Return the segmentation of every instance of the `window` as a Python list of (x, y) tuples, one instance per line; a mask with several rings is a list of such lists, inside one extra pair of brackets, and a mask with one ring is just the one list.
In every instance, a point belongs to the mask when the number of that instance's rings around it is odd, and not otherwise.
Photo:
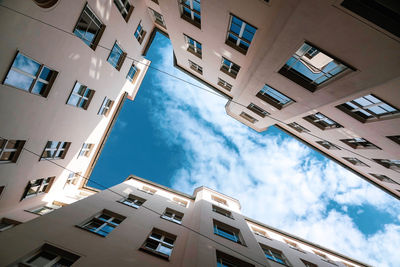
[(36, 214), (41, 216), (51, 212), (54, 211), (54, 210), (63, 207), (60, 205), (56, 205), (53, 203), (52, 205), (48, 205), (33, 209), (29, 210), (29, 212)]
[(397, 135), (393, 136), (385, 136), (394, 142), (400, 145), (400, 135)]
[(280, 110), (295, 101), (283, 94), (278, 91), (267, 85), (263, 85), (265, 86), (257, 93), (256, 97), (257, 97), (271, 105)]
[(156, 190), (148, 187), (147, 186), (143, 186), (141, 190), (140, 188), (139, 190), (144, 191), (144, 192), (152, 195), (156, 193)]
[(101, 106), (99, 110), (98, 115), (105, 115), (103, 116), (107, 117), (114, 103), (112, 100), (106, 97), (105, 97)]
[(241, 112), (240, 117), (241, 117), (250, 122), (251, 123), (256, 123), (258, 120), (248, 114), (244, 112)]
[(285, 242), (290, 248), (295, 249), (301, 252), (304, 252), (299, 246), (297, 243), (290, 241), (286, 239), (284, 239)]
[(299, 124), (295, 122), (291, 122), (293, 123), (286, 124), (290, 127), (300, 133), (305, 132), (310, 132), (309, 130)]
[(397, 1), (391, 1), (371, 0), (367, 1), (359, 0), (345, 0), (340, 4), (349, 10), (389, 32), (398, 37), (400, 37), (399, 10)]
[(150, 0), (153, 2), (157, 4), (158, 6), (159, 4), (158, 0)]
[(235, 16), (231, 14), (230, 19), (230, 24), (227, 36), (226, 44), (227, 44), (237, 50), (243, 54), (246, 54), (249, 47), (254, 36), (256, 32), (256, 28), (252, 26), (246, 22)]
[(65, 184), (64, 187), (68, 185), (76, 185), (79, 179), (80, 175), (80, 173), (70, 172), (68, 176)]
[(266, 232), (260, 229), (253, 227), (251, 227), (251, 229), (255, 235), (257, 235), (265, 238), (269, 238)]
[(80, 257), (80, 256), (74, 254), (59, 248), (53, 246), (48, 244), (44, 244), (41, 248), (32, 255), (31, 255), (18, 264), (18, 266), (62, 266), (68, 267), (73, 265)]
[(369, 173), (370, 175), (383, 182), (391, 183), (400, 185), (400, 183), (395, 182), (394, 180), (390, 178), (385, 175), (377, 174)]
[(2, 232), (4, 231), (12, 228), (19, 224), (20, 224), (20, 222), (6, 218), (2, 218), (0, 221), (0, 232)]
[(190, 68), (195, 71), (202, 75), (203, 74), (203, 70), (201, 66), (198, 65), (190, 60), (188, 60)]
[(226, 217), (233, 219), (232, 213), (229, 211), (215, 205), (212, 205), (212, 211), (220, 214)]
[(1, 196), (4, 190), (5, 186), (0, 186), (0, 199), (1, 197)]
[(39, 95), (43, 97), (47, 97), (50, 90), (58, 74), (59, 73), (42, 64), (18, 52), (8, 72), (6, 77), (3, 82), (4, 85), (7, 85), (30, 92), (30, 93)]
[(138, 197), (134, 195), (128, 195), (130, 196), (119, 201), (119, 202), (131, 207), (138, 209), (146, 200), (142, 198)]
[(363, 138), (354, 138), (350, 139), (340, 139), (340, 141), (341, 141), (354, 149), (380, 149), (380, 148)]
[(275, 249), (262, 244), (260, 244), (261, 247), (267, 259), (289, 266), (289, 264), (286, 258), (281, 251)]
[(144, 31), (141, 21), (140, 21), (135, 31), (134, 35), (137, 40), (138, 40), (138, 41), (140, 45), (143, 41), (146, 34), (146, 31)]
[(199, 28), (201, 28), (201, 19), (200, 4), (200, 0), (179, 0), (180, 4), (181, 18), (189, 22)]
[(174, 222), (181, 225), (184, 214), (182, 213), (169, 208), (167, 208), (161, 216), (161, 218)]
[(156, 23), (164, 28), (166, 28), (166, 25), (164, 19), (162, 15), (156, 11), (150, 8), (149, 9), (151, 12), (153, 16), (155, 23)]
[(144, 243), (141, 248), (143, 250), (162, 257), (168, 259), (171, 255), (174, 247), (174, 243), (177, 237), (173, 235), (157, 229), (153, 229), (152, 231)]
[(227, 201), (223, 199), (213, 195), (211, 197), (213, 201), (218, 202), (216, 203), (222, 204), (226, 206), (228, 206)]
[(302, 118), (304, 119), (322, 130), (325, 130), (338, 128), (342, 128), (342, 126), (336, 122), (322, 114), (322, 113), (317, 112), (319, 113), (316, 113)]
[(108, 235), (112, 231), (125, 219), (125, 217), (121, 215), (105, 210), (103, 210), (100, 214), (92, 218), (87, 222), (79, 226), (80, 227), (104, 237)]
[(313, 250), (314, 253), (322, 258), (323, 260), (335, 265), (336, 265), (336, 263), (330, 259), (329, 258), (326, 254)]
[(179, 205), (186, 208), (188, 204), (188, 202), (184, 200), (180, 199), (176, 197), (175, 196), (172, 200)]
[(119, 71), (121, 68), (124, 61), (126, 57), (127, 53), (124, 52), (118, 44), (117, 41), (116, 41), (108, 57), (107, 61), (115, 68)]
[(186, 35), (184, 35), (187, 46), (187, 51), (191, 52), (191, 53), (200, 58), (202, 58), (202, 47), (201, 43), (200, 43), (192, 38)]
[(308, 90), (312, 92), (316, 91), (320, 86), (334, 77), (352, 68), (343, 63), (308, 43), (304, 43), (286, 63), (279, 71), (279, 73)]
[(69, 148), (71, 143), (70, 142), (54, 141), (48, 141), (44, 150), (41, 156), (40, 160), (47, 159), (64, 159)]
[(340, 150), (340, 148), (334, 144), (328, 141), (324, 140), (322, 141), (317, 141), (315, 142), (322, 146), (326, 148), (326, 149), (330, 149), (335, 150), (335, 149)]
[(247, 108), (258, 115), (263, 118), (268, 115), (270, 115), (270, 113), (269, 113), (258, 106), (252, 103), (250, 103)]
[(254, 267), (254, 265), (248, 263), (234, 257), (230, 255), (224, 253), (217, 250), (216, 253), (217, 263), (217, 267)]
[(236, 78), (241, 67), (236, 64), (223, 57), (222, 60), (222, 62), (220, 70), (226, 74), (232, 77), (232, 78)]
[(131, 82), (134, 83), (137, 77), (140, 70), (133, 64), (132, 65), (128, 73), (126, 78)]
[(55, 178), (56, 177), (50, 177), (48, 178), (42, 178), (34, 180), (29, 181), (22, 196), (21, 200), (27, 198), (36, 196), (45, 193), (47, 193), (50, 189)]
[(302, 259), (301, 260), (303, 263), (305, 267), (317, 267), (319, 266), (315, 264)]
[(88, 107), (94, 95), (95, 91), (88, 88), (86, 87), (88, 86), (83, 85), (78, 82), (76, 82), (72, 91), (68, 99), (67, 104), (70, 105), (74, 106), (87, 110)]
[(82, 39), (84, 43), (94, 50), (95, 50), (106, 27), (95, 14), (87, 4), (86, 4), (78, 20), (73, 32), (78, 38)]
[(220, 78), (218, 78), (218, 85), (219, 85), (225, 89), (229, 91), (231, 91), (232, 87), (232, 85)]
[(127, 23), (132, 13), (134, 8), (133, 5), (130, 4), (128, 0), (114, 0), (114, 3), (117, 7), (122, 16), (125, 20)]
[(352, 157), (344, 157), (342, 158), (356, 166), (363, 166), (368, 167), (370, 166), (366, 164), (360, 160), (356, 158)]
[(0, 164), (3, 163), (15, 163), (17, 160), (22, 150), (25, 143), (25, 141), (21, 140), (9, 140), (1, 138), (0, 139)]
[(376, 162), (381, 165), (385, 167), (393, 170), (398, 171), (400, 170), (400, 160), (381, 159), (380, 159), (372, 159)]
[(94, 146), (94, 144), (86, 143), (84, 143), (79, 154), (79, 156), (89, 157), (92, 150)]
[(400, 110), (390, 105), (382, 100), (371, 94), (355, 99), (340, 105), (336, 107), (354, 118), (364, 123), (372, 121), (400, 116)]
[(236, 243), (244, 245), (244, 243), (240, 234), (240, 230), (235, 228), (218, 221), (214, 220), (213, 219), (214, 230), (214, 234), (218, 235), (222, 237), (230, 240)]

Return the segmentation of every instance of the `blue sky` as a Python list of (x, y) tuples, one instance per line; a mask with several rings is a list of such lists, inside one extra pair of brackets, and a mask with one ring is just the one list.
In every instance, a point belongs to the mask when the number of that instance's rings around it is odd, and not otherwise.
[[(195, 187), (204, 185), (236, 198), (241, 202), (243, 214), (375, 266), (400, 266), (399, 248), (400, 244), (400, 202), (272, 126), (262, 134), (256, 132), (227, 115), (224, 108), (226, 100), (174, 79), (150, 68), (134, 101), (126, 101), (90, 179), (110, 187), (121, 182), (131, 173), (192, 195)], [(168, 39), (158, 33), (147, 55), (152, 65), (193, 83), (197, 82), (173, 67), (172, 47)]]

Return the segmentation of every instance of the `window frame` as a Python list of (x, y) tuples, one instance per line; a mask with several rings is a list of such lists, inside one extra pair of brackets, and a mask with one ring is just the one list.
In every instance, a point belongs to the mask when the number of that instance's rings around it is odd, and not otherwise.
[[(142, 23), (142, 21), (140, 20), (137, 27), (136, 28), (135, 33), (134, 31), (134, 36), (137, 40), (139, 43), (141, 45), (145, 37), (147, 32), (144, 29)], [(139, 28), (140, 26), (140, 30)]]
[[(0, 138), (0, 164), (15, 163), (16, 163), (19, 157), (26, 142), (25, 140), (17, 140)], [(6, 159), (2, 159), (5, 153), (11, 153), (10, 156), (12, 156)], [(12, 144), (16, 147), (11, 148), (7, 148), (7, 146), (10, 142)], [(14, 153), (13, 155), (11, 154)]]
[[(303, 118), (303, 119), (322, 130), (329, 130), (334, 129), (343, 128), (343, 126), (332, 119), (319, 112), (317, 112), (304, 117)], [(326, 122), (325, 120), (329, 120), (330, 121), (334, 123), (332, 125)], [(319, 118), (318, 115), (322, 116), (324, 118)]]
[[(290, 105), (291, 104), (296, 102), (291, 98), (272, 87), (267, 84), (265, 84), (261, 90), (256, 94), (256, 97), (271, 105), (279, 110)], [(284, 98), (281, 97), (281, 99), (287, 98), (289, 101), (285, 103), (281, 103), (283, 102), (277, 97), (274, 98), (272, 93), (279, 94), (283, 96)]]
[[(239, 17), (231, 13), (230, 14), (230, 15), (227, 33), (225, 43), (226, 44), (231, 47), (243, 54), (246, 55), (250, 47), (251, 43), (253, 40), (257, 30), (257, 28), (247, 22)], [(241, 28), (239, 34), (239, 35), (231, 31), (231, 26), (233, 22), (233, 17), (234, 17), (242, 22)], [(243, 34), (245, 30), (247, 24), (248, 25), (256, 30), (252, 36), (252, 40), (248, 40), (243, 37)], [(244, 43), (248, 44), (248, 48), (246, 49), (240, 46), (241, 41), (246, 42)], [(229, 39), (230, 34), (236, 37), (237, 39), (236, 43)]]
[[(141, 250), (160, 257), (169, 260), (169, 259), (172, 255), (176, 240), (177, 240), (177, 236), (155, 228), (152, 229), (152, 230), (145, 240), (140, 249)], [(148, 239), (154, 241), (159, 243), (155, 249), (146, 246), (146, 245), (148, 243)], [(159, 250), (163, 246), (171, 250), (171, 253), (169, 254), (164, 253)], [(166, 240), (164, 239), (169, 239), (173, 241), (172, 244), (164, 241)], [(152, 236), (154, 234), (162, 236), (160, 238), (156, 238)]]
[[(184, 2), (184, 0), (179, 0), (179, 6), (181, 17), (181, 18), (195, 26), (201, 29), (201, 5), (200, 1), (196, 0), (189, 0), (190, 2), (190, 6), (186, 5)], [(198, 3), (200, 7), (200, 11), (195, 10), (194, 7), (193, 1), (198, 2)], [(184, 7), (185, 7), (190, 10), (190, 18), (184, 11)], [(196, 20), (195, 14), (196, 14), (200, 17), (199, 21)]]
[[(18, 50), (17, 51), (9, 68), (6, 75), (1, 83), (4, 85), (36, 95), (41, 96), (46, 99), (58, 75), (58, 71), (51, 68), (30, 57)], [(40, 65), (35, 75), (33, 75), (23, 70), (13, 67), (14, 63), (17, 59), (19, 55), (21, 55), (26, 58)], [(17, 72), (17, 73), (33, 79), (29, 88), (25, 89), (9, 83), (7, 83), (7, 79), (11, 71)], [(37, 94), (32, 92), (38, 82), (42, 83), (46, 85), (45, 89), (41, 93)], [(48, 80), (40, 78), (42, 72), (46, 67), (50, 72)]]
[[(95, 234), (102, 237), (106, 237), (120, 225), (126, 218), (125, 216), (103, 209), (105, 210), (103, 210), (77, 226), (78, 227), (82, 229)], [(98, 232), (101, 232), (103, 228), (114, 228), (106, 234), (105, 235)], [(98, 219), (104, 215), (109, 217), (110, 218), (106, 220)], [(91, 228), (90, 230), (90, 225), (93, 224), (91, 223), (100, 225), (101, 226)], [(117, 223), (113, 223), (114, 220), (118, 220), (121, 222)]]
[[(373, 94), (367, 94), (369, 95), (362, 96), (352, 100), (346, 102), (335, 107), (357, 120), (363, 123), (373, 122), (383, 120), (396, 118), (400, 117), (400, 110), (387, 102), (378, 97)], [(377, 106), (382, 109), (386, 109), (380, 106), (382, 105), (386, 105), (396, 110), (393, 112), (389, 111), (381, 115), (375, 113), (368, 108)], [(379, 101), (381, 101), (377, 103), (373, 103), (365, 106), (363, 106), (355, 101), (362, 98), (367, 101), (372, 102), (365, 97), (371, 96)], [(351, 109), (351, 106), (346, 103), (350, 103), (353, 105), (357, 106), (358, 108)], [(366, 119), (364, 112), (369, 113), (371, 116)], [(361, 109), (363, 112), (360, 112)], [(359, 115), (361, 114), (365, 116)]]
[[(129, 0), (115, 0), (113, 1), (119, 12), (122, 16), (124, 18), (125, 22), (128, 22), (134, 9), (134, 7), (130, 2)], [(120, 6), (121, 4), (121, 9), (120, 8), (116, 2), (119, 2)], [(129, 5), (129, 9), (127, 9), (126, 4), (128, 4)], [(123, 12), (126, 12), (125, 18)], [(121, 10), (122, 8), (124, 10)]]
[(367, 167), (371, 167), (365, 163), (357, 158), (353, 157), (342, 157), (343, 159), (356, 166)]
[[(55, 179), (55, 176), (51, 176), (53, 177), (41, 178), (28, 181), (28, 183), (24, 190), (24, 191), (20, 200), (22, 201), (22, 200), (38, 196), (49, 192), (52, 186)], [(36, 191), (32, 193), (28, 192), (34, 187)]]
[[(92, 100), (95, 93), (95, 90), (89, 88), (85, 85), (82, 84), (77, 81), (76, 81), (67, 100), (66, 104), (75, 107), (87, 110)], [(72, 96), (74, 96), (78, 98), (78, 102), (75, 104), (69, 103)], [(83, 91), (82, 94), (79, 93), (80, 89), (84, 90)], [(78, 93), (73, 90), (78, 89)], [(79, 84), (79, 88), (76, 88), (78, 86)], [(80, 104), (85, 103), (82, 105)], [(82, 101), (87, 101), (85, 102)]]
[[(107, 59), (107, 62), (111, 64), (116, 70), (120, 71), (124, 62), (126, 58), (127, 54), (121, 47), (121, 46), (117, 40), (114, 44)], [(117, 52), (119, 50), (122, 52), (117, 54), (119, 54), (119, 56), (117, 62), (115, 62), (111, 61), (111, 55), (115, 52), (114, 49), (115, 47)]]
[[(47, 141), (47, 142), (39, 160), (40, 161), (47, 160), (64, 159), (70, 147), (71, 143), (72, 142), (56, 141)], [(46, 157), (46, 152), (49, 151), (53, 151), (52, 154), (55, 154), (50, 157)], [(51, 148), (53, 143), (57, 143), (55, 148)], [(61, 147), (64, 145), (65, 143), (65, 147)], [(61, 155), (60, 153), (61, 151)]]
[[(234, 79), (237, 77), (241, 68), (241, 67), (232, 61), (224, 57), (222, 57), (220, 71), (226, 74)], [(229, 65), (225, 64), (225, 60), (226, 61), (230, 63)]]
[(380, 159), (373, 159), (375, 162), (386, 168), (396, 171), (400, 171), (400, 160), (381, 159)]
[[(327, 84), (345, 75), (352, 71), (357, 71), (353, 67), (322, 49), (307, 41), (304, 41), (291, 55), (285, 62), (278, 72), (280, 74), (287, 78), (293, 82), (304, 88), (312, 93), (318, 90)], [(318, 50), (318, 52), (323, 54), (333, 60), (331, 61), (320, 70), (318, 69), (321, 73), (325, 73), (322, 69), (332, 62), (336, 62), (336, 67), (329, 71), (326, 75), (324, 74), (313, 80), (312, 80), (293, 68), (296, 63), (301, 62), (301, 58), (304, 56), (311, 60), (315, 55), (319, 54), (313, 51), (313, 55), (306, 56), (311, 49)], [(311, 46), (304, 54), (300, 56), (296, 54), (304, 46)], [(328, 73), (341, 66), (344, 66), (344, 69), (333, 75)], [(322, 77), (328, 77), (328, 78), (320, 83), (318, 85), (314, 82)], [(309, 63), (312, 66), (308, 68), (306, 63), (302, 63), (302, 64), (312, 72), (311, 68), (317, 69), (317, 67), (313, 66)], [(293, 58), (295, 61), (295, 63), (291, 63), (290, 67), (287, 63)], [(331, 75), (331, 77), (327, 76)]]
[[(269, 260), (282, 264), (286, 266), (291, 266), (290, 263), (287, 258), (282, 251), (279, 250), (266, 245), (261, 243), (259, 243), (261, 248), (263, 252), (265, 257)], [(280, 254), (280, 256), (279, 258), (274, 255), (276, 254)], [(266, 249), (269, 252), (267, 257)]]
[(67, 177), (66, 181), (63, 188), (64, 188), (68, 185), (75, 185), (77, 184), (79, 179), (81, 175), (81, 173), (79, 172), (70, 172)]
[(127, 206), (137, 209), (144, 204), (147, 200), (145, 199), (132, 194), (129, 194), (129, 196), (120, 200), (118, 200), (118, 202)]
[(222, 79), (218, 77), (218, 81), (217, 84), (225, 89), (230, 92), (231, 91), (233, 86), (229, 83)]
[[(133, 62), (130, 68), (126, 77), (126, 79), (132, 83), (133, 84), (136, 80), (140, 72), (140, 70)], [(130, 74), (134, 71), (133, 75), (132, 76), (131, 78)]]
[(270, 115), (271, 114), (255, 104), (251, 102), (247, 107), (247, 109), (248, 109), (262, 118), (266, 118), (265, 117)]
[(94, 148), (95, 144), (91, 143), (83, 143), (83, 144), (79, 153), (78, 157), (84, 156), (85, 157), (89, 157), (93, 148)]
[(245, 246), (247, 246), (246, 245), (239, 229), (236, 228), (221, 222), (214, 219), (213, 220), (213, 232), (214, 234), (238, 244)]
[(289, 123), (286, 125), (300, 133), (306, 132), (310, 132), (310, 130), (309, 130), (298, 123), (296, 122), (293, 122)]
[(247, 113), (242, 111), (239, 115), (241, 117), (249, 122), (253, 124), (257, 122), (258, 122), (258, 120), (252, 116)]
[(341, 150), (341, 148), (334, 144), (326, 140), (322, 140), (320, 141), (316, 141), (316, 143), (317, 143), (325, 148), (329, 150)]
[(216, 253), (215, 253), (217, 265), (219, 267), (227, 266), (232, 267), (255, 267), (254, 265), (239, 259), (218, 250), (216, 250)]
[(57, 256), (51, 260), (47, 263), (44, 266), (48, 267), (58, 263), (61, 260), (66, 260), (73, 264), (78, 260), (79, 260), (80, 256), (72, 253), (63, 249), (53, 246), (49, 244), (46, 243), (33, 253), (31, 253), (27, 256), (25, 256), (22, 260), (17, 263), (18, 266), (35, 266), (31, 264), (31, 263), (40, 256), (41, 253), (50, 254)]
[[(21, 224), (21, 222), (4, 217), (0, 219), (0, 233), (12, 228), (20, 224)], [(1, 226), (2, 225), (4, 226)]]
[(162, 14), (149, 7), (149, 9), (153, 16), (154, 22), (158, 25), (164, 28), (165, 29), (166, 29), (166, 25), (164, 17)]
[(377, 149), (382, 150), (382, 149), (374, 144), (363, 138), (358, 137), (358, 138), (340, 139), (340, 141), (344, 143), (354, 149)]
[[(184, 213), (177, 211), (173, 209), (167, 207), (163, 213), (160, 217), (166, 220), (173, 222), (177, 224), (182, 224), (183, 216), (184, 218)], [(166, 214), (168, 214), (169, 212), (170, 216)]]
[[(201, 59), (202, 59), (202, 44), (196, 40), (189, 36), (185, 34), (184, 33), (184, 37), (187, 48), (186, 49), (187, 51)], [(190, 40), (193, 41), (193, 45), (191, 45)], [(200, 48), (198, 46), (199, 44)]]
[(107, 97), (105, 97), (102, 103), (98, 112), (98, 115), (103, 115), (101, 116), (107, 117), (109, 114), (113, 106), (114, 102), (114, 101)]
[(189, 64), (189, 68), (198, 73), (201, 75), (203, 75), (203, 68), (201, 66), (194, 62), (190, 60), (188, 60)]
[(234, 219), (234, 218), (231, 211), (225, 209), (219, 206), (212, 204), (212, 211), (228, 218), (233, 219)]
[[(100, 19), (89, 5), (90, 4), (86, 3), (81, 13), (80, 14), (76, 24), (75, 25), (73, 30), (72, 33), (80, 39), (93, 50), (95, 51), (102, 36), (105, 30), (106, 26)], [(93, 16), (102, 24), (98, 25), (95, 23), (98, 28), (98, 30), (94, 36), (93, 40), (90, 43), (90, 45), (85, 42), (85, 41), (89, 41), (89, 40), (82, 38), (75, 33), (75, 32), (84, 13), (86, 9), (90, 11), (91, 13), (92, 14), (87, 13), (87, 15), (91, 20), (89, 24), (90, 27), (90, 23), (93, 23), (94, 21), (92, 17)], [(86, 29), (85, 34), (87, 31), (87, 26)]]

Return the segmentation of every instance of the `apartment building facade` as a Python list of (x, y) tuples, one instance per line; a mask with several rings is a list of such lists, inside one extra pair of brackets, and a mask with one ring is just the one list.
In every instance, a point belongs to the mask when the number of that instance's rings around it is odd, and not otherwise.
[(369, 1), (349, 0), (292, 0), (288, 1), (262, 0), (247, 1), (245, 5), (239, 0), (204, 1), (196, 0), (167, 0), (159, 2), (174, 50), (176, 67), (197, 79), (227, 98), (226, 110), (227, 114), (257, 131), (263, 131), (274, 125), (300, 140), (398, 199), (400, 195), (400, 58), (399, 10), (396, 2), (373, 0)]
[(43, 266), (47, 264), (63, 264), (62, 266), (232, 266), (347, 266), (368, 266), (368, 265), (256, 221), (241, 214), (240, 201), (205, 187), (195, 189), (193, 195), (188, 195), (141, 178), (131, 175), (123, 183), (89, 197), (3, 232), (0, 236), (0, 266)]
[(150, 62), (142, 56), (149, 35), (144, 34), (154, 28), (154, 20), (144, 1), (137, 1), (134, 5), (124, 1), (83, 1), (1, 1), (0, 12), (0, 31), (4, 37), (0, 45), (0, 73), (2, 81), (0, 88), (0, 222), (22, 223), (99, 191), (86, 185), (89, 176), (122, 106), (126, 99), (133, 100), (147, 71)]

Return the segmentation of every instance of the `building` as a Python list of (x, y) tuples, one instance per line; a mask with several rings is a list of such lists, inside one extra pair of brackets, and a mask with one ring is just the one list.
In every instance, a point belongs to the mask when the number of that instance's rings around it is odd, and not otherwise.
[(400, 24), (398, 4), (394, 2), (375, 0), (368, 1), (350, 0), (292, 0), (288, 1), (266, 0), (246, 1), (245, 7), (242, 0), (201, 1), (197, 0), (178, 1), (174, 0), (159, 1), (160, 11), (167, 26), (167, 31), (174, 49), (176, 67), (196, 78), (227, 98), (226, 110), (227, 114), (257, 131), (263, 131), (274, 125), (293, 136), (395, 197), (400, 197), (400, 53)]
[[(154, 26), (154, 21), (144, 2), (138, 1), (134, 8), (124, 1), (106, 1), (102, 4), (95, 0), (63, 1), (40, 0), (34, 1), (17, 1), (1, 1), (0, 12), (0, 31), (5, 38), (1, 40), (0, 59), (0, 73), (2, 82), (0, 86), (0, 177), (0, 219), (4, 221), (25, 222), (51, 210), (73, 202), (99, 191), (87, 186), (85, 177), (89, 177), (109, 133), (125, 100), (133, 100), (146, 73), (150, 62), (141, 56), (148, 38), (143, 29), (150, 31)], [(140, 36), (134, 30), (142, 26), (138, 31)], [(67, 168), (67, 170), (60, 168), (57, 164)]]
[(194, 190), (193, 195), (188, 195), (135, 176), (130, 175), (123, 183), (101, 192), (6, 231), (0, 235), (0, 266), (40, 266), (58, 264), (65, 266), (128, 266), (234, 266), (242, 267), (259, 266), (306, 266), (310, 267), (321, 266), (370, 266), (358, 261), (256, 221), (241, 214), (239, 201), (206, 187), (200, 187)]

